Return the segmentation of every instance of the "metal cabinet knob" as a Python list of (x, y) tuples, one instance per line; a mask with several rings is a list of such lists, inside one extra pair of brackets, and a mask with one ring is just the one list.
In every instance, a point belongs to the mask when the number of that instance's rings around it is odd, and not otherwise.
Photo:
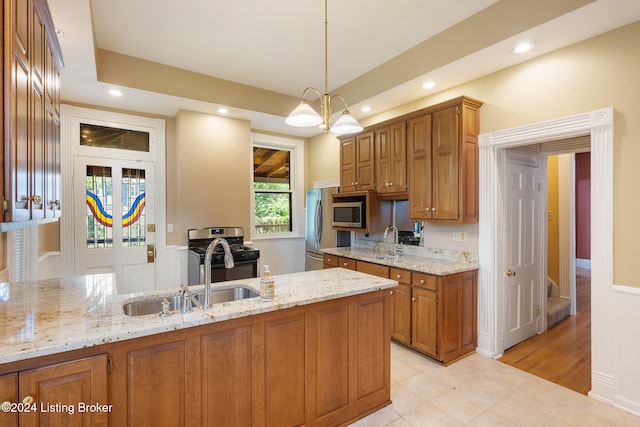
[(397, 279), (403, 278), (402, 277), (402, 275), (401, 274), (397, 274)]
[(413, 303), (414, 302), (417, 300), (416, 297), (412, 297), (411, 299)]
[(390, 295), (393, 295), (393, 291), (390, 291)]
[(420, 284), (424, 284), (425, 282), (425, 280), (423, 279), (421, 279), (419, 280)]
[(22, 401), (23, 404), (28, 405), (32, 404), (34, 402), (34, 398), (33, 397), (28, 395)]
[(508, 270), (506, 273), (507, 276), (512, 277), (516, 276), (516, 272), (512, 270)]

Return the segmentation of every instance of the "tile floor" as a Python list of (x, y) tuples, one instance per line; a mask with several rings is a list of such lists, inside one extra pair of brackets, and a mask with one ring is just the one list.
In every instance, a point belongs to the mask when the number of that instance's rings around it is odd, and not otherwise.
[(398, 344), (391, 343), (391, 396), (392, 404), (351, 425), (355, 427), (375, 427), (390, 426), (394, 427), (451, 426), (565, 426), (640, 426), (640, 417), (610, 406), (497, 361), (478, 354), (473, 354), (449, 366), (445, 367)]

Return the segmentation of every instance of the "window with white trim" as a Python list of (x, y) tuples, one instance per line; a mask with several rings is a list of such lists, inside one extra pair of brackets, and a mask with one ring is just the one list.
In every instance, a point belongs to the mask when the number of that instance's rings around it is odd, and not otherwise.
[(302, 175), (298, 169), (303, 163), (303, 148), (302, 141), (263, 135), (254, 134), (252, 150), (252, 189), (253, 193), (252, 202), (253, 211), (252, 220), (252, 236), (259, 238), (297, 235), (300, 225), (300, 220), (303, 216), (302, 207), (302, 193), (303, 183), (301, 179)]

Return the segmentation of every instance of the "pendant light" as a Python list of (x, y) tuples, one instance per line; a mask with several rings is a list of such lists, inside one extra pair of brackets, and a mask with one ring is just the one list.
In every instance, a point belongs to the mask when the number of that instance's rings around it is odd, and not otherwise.
[[(326, 134), (330, 131), (334, 133), (341, 134), (355, 133), (364, 129), (350, 113), (346, 102), (341, 95), (328, 95), (328, 39), (327, 0), (325, 1), (325, 91), (324, 95), (315, 87), (307, 87), (303, 92), (302, 99), (298, 105), (288, 116), (284, 121), (289, 125), (297, 127), (301, 127), (320, 126)], [(331, 118), (334, 100), (340, 100), (344, 106), (344, 110), (334, 125), (331, 124)], [(306, 96), (309, 91), (315, 92), (320, 99), (320, 114), (310, 106)]]

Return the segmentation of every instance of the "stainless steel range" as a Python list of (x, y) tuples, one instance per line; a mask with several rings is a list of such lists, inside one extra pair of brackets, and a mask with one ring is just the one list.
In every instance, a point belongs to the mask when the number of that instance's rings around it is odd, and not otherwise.
[(217, 238), (224, 238), (229, 243), (235, 264), (233, 268), (227, 269), (224, 264), (224, 253), (221, 246), (217, 247), (212, 256), (211, 271), (211, 282), (217, 282), (258, 277), (258, 262), (260, 255), (260, 250), (244, 245), (244, 231), (242, 227), (207, 227), (209, 228), (188, 229), (188, 285), (204, 284), (204, 261), (206, 249), (211, 242)]

